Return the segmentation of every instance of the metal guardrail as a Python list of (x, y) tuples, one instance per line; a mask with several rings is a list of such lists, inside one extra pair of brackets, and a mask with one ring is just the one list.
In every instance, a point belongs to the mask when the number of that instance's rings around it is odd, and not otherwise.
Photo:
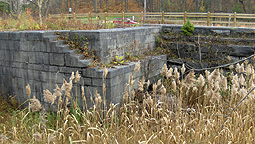
[(99, 19), (105, 22), (106, 23), (112, 20), (117, 17), (122, 17), (123, 21), (125, 17), (131, 17), (135, 18), (135, 20), (140, 22), (141, 23), (157, 23), (166, 24), (164, 23), (173, 24), (184, 24), (189, 19), (193, 24), (198, 25), (205, 25), (209, 26), (214, 25), (222, 25), (235, 27), (240, 26), (255, 26), (255, 14), (251, 14), (231, 13), (209, 13), (211, 12), (203, 13), (199, 13), (177, 12), (166, 12), (162, 11), (164, 12), (152, 12), (142, 13), (144, 12), (138, 13), (106, 13), (108, 12), (102, 13), (94, 13), (74, 14), (76, 13), (70, 14), (57, 14), (49, 15), (49, 17), (54, 18), (67, 18), (72, 19), (83, 18), (88, 21), (91, 22), (95, 20), (99, 20)]

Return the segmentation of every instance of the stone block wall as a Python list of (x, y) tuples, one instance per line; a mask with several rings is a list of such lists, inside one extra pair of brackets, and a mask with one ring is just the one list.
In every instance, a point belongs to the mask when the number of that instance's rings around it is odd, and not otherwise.
[[(108, 63), (116, 56), (122, 56), (126, 57), (127, 53), (134, 55), (138, 55), (144, 53), (149, 50), (153, 50), (155, 47), (155, 36), (159, 35), (161, 31), (161, 27), (135, 27), (131, 28), (127, 28), (109, 29), (96, 30), (86, 31), (88, 30), (80, 31), (71, 31), (68, 33), (64, 33), (71, 39), (80, 43), (80, 45), (83, 45), (88, 42), (87, 48), (88, 47), (90, 51), (94, 49), (96, 54), (103, 63)], [(79, 41), (80, 38), (87, 39), (87, 41)]]
[[(129, 29), (86, 31), (41, 31), (7, 32), (0, 32), (0, 90), (6, 94), (15, 95), (18, 101), (22, 103), (28, 99), (25, 89), (25, 87), (29, 82), (31, 89), (31, 93), (47, 107), (48, 104), (44, 102), (43, 95), (43, 90), (49, 89), (52, 93), (56, 83), (61, 88), (64, 79), (68, 80), (72, 72), (76, 72), (78, 70), (82, 77), (78, 84), (74, 83), (74, 90), (73, 95), (77, 97), (80, 104), (82, 104), (82, 100), (80, 96), (81, 86), (85, 86), (85, 91), (87, 102), (90, 102), (90, 96), (94, 97), (95, 91), (102, 95), (102, 90), (103, 80), (102, 78), (103, 70), (96, 67), (92, 68), (88, 68), (92, 61), (91, 59), (83, 59), (82, 55), (77, 54), (76, 50), (71, 50), (69, 45), (66, 45), (64, 40), (58, 40), (58, 35), (55, 33), (60, 33), (63, 35), (67, 35), (70, 39), (83, 36), (84, 38), (88, 38), (88, 41), (81, 41), (81, 43), (89, 42), (88, 49), (95, 49), (101, 60), (106, 63), (110, 61), (113, 55), (109, 55), (109, 50), (116, 51), (117, 55), (124, 55), (126, 51), (131, 52), (131, 50), (127, 50), (134, 41), (138, 44), (134, 47), (134, 53), (143, 51), (143, 49), (153, 49), (155, 46), (155, 35), (157, 35), (160, 29), (158, 28), (135, 28), (135, 30)], [(107, 103), (113, 102), (116, 103), (121, 101), (125, 86), (129, 79), (130, 74), (134, 72), (135, 63), (130, 63), (127, 65), (117, 66), (114, 68), (109, 68), (107, 77), (104, 81), (106, 84), (106, 97)], [(154, 79), (160, 72), (161, 68), (166, 62), (166, 56), (158, 56), (154, 57), (150, 57), (146, 60), (142, 60), (141, 63), (142, 69), (135, 74), (136, 86), (138, 80), (144, 76), (148, 79)], [(116, 39), (120, 39), (119, 43)], [(119, 48), (123, 48), (120, 52)], [(78, 96), (76, 93), (77, 89)]]

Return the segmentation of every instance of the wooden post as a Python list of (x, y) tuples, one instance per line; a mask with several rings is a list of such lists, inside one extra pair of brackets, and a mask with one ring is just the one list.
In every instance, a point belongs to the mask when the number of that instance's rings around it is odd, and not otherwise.
[(124, 10), (122, 13), (122, 26), (124, 26)]
[(207, 26), (210, 26), (210, 12), (208, 10), (207, 17)]
[(76, 17), (76, 14), (74, 12), (73, 14), (73, 18), (75, 21)]
[(61, 13), (61, 19), (63, 19), (63, 13)]
[(164, 24), (164, 11), (162, 11), (162, 22), (160, 23)]
[(233, 23), (234, 27), (236, 27), (236, 12), (234, 12), (234, 16)]
[(107, 12), (105, 12), (105, 25), (107, 21)]
[(187, 20), (187, 12), (185, 10), (184, 15), (184, 24), (186, 24)]
[(143, 18), (143, 11), (141, 11), (141, 17), (140, 15), (141, 19), (141, 22), (140, 23), (142, 24), (144, 19)]
[(88, 15), (88, 19), (90, 23), (91, 21), (91, 13), (89, 11)]

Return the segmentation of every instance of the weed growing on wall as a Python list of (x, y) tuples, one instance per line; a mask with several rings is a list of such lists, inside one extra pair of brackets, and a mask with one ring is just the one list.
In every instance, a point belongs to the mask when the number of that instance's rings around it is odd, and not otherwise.
[(76, 36), (75, 36), (74, 40), (69, 39), (68, 36), (62, 36), (60, 34), (57, 35), (60, 35), (59, 38), (59, 39), (64, 40), (66, 41), (66, 45), (67, 43), (70, 47), (70, 49), (75, 49), (79, 52), (78, 53), (83, 55), (84, 57), (84, 59), (91, 59), (96, 60), (99, 58), (95, 56), (95, 51), (94, 49), (90, 50), (89, 49), (88, 47), (89, 43), (87, 38), (80, 37), (80, 39), (78, 35)]
[(181, 29), (182, 32), (181, 33), (185, 36), (189, 36), (193, 35), (193, 30), (194, 32), (195, 26), (189, 21), (191, 20), (187, 20), (187, 21), (183, 26)]

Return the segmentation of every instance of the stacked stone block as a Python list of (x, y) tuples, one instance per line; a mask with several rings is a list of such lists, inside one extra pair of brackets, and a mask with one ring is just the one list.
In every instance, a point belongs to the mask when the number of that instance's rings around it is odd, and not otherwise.
[[(43, 90), (49, 89), (52, 93), (56, 83), (61, 88), (64, 79), (68, 80), (72, 72), (76, 72), (78, 70), (82, 76), (80, 81), (76, 84), (74, 84), (74, 88), (77, 89), (77, 94), (75, 89), (72, 96), (77, 97), (81, 105), (82, 101), (80, 91), (81, 86), (85, 86), (85, 92), (88, 102), (90, 102), (90, 97), (94, 97), (96, 91), (101, 95), (103, 94), (102, 89), (103, 83), (106, 82), (106, 97), (107, 103), (113, 102), (116, 103), (121, 101), (126, 83), (127, 84), (131, 73), (134, 73), (135, 63), (130, 63), (126, 65), (117, 66), (114, 68), (109, 68), (107, 78), (103, 80), (103, 70), (96, 67), (92, 68), (88, 68), (92, 61), (91, 59), (84, 59), (82, 55), (77, 54), (76, 50), (71, 50), (69, 45), (66, 45), (64, 40), (58, 40), (58, 36), (57, 33), (67, 36), (71, 39), (78, 35), (80, 37), (82, 36), (88, 40), (84, 41), (81, 41), (81, 43), (89, 42), (88, 46), (90, 50), (94, 49), (102, 62), (107, 63), (112, 59), (113, 55), (108, 55), (114, 51), (118, 51), (115, 54), (119, 56), (124, 55), (126, 51), (136, 53), (137, 51), (142, 52), (148, 48), (153, 49), (155, 46), (155, 38), (154, 36), (158, 34), (160, 28), (135, 28), (135, 30), (131, 29), (84, 31), (48, 31), (0, 32), (0, 89), (7, 95), (15, 95), (18, 101), (22, 103), (28, 99), (25, 89), (25, 86), (29, 83), (31, 88), (32, 96), (34, 95), (42, 102), (45, 107), (48, 107), (48, 104), (44, 102), (43, 95)], [(134, 79), (135, 77), (136, 82), (146, 74), (148, 79), (151, 79), (158, 75), (163, 65), (166, 61), (166, 56), (158, 56), (141, 61), (141, 70), (135, 74)], [(128, 49), (134, 40), (138, 44), (133, 47), (134, 51)], [(150, 62), (152, 65), (145, 64)], [(149, 69), (151, 72), (147, 72)]]

